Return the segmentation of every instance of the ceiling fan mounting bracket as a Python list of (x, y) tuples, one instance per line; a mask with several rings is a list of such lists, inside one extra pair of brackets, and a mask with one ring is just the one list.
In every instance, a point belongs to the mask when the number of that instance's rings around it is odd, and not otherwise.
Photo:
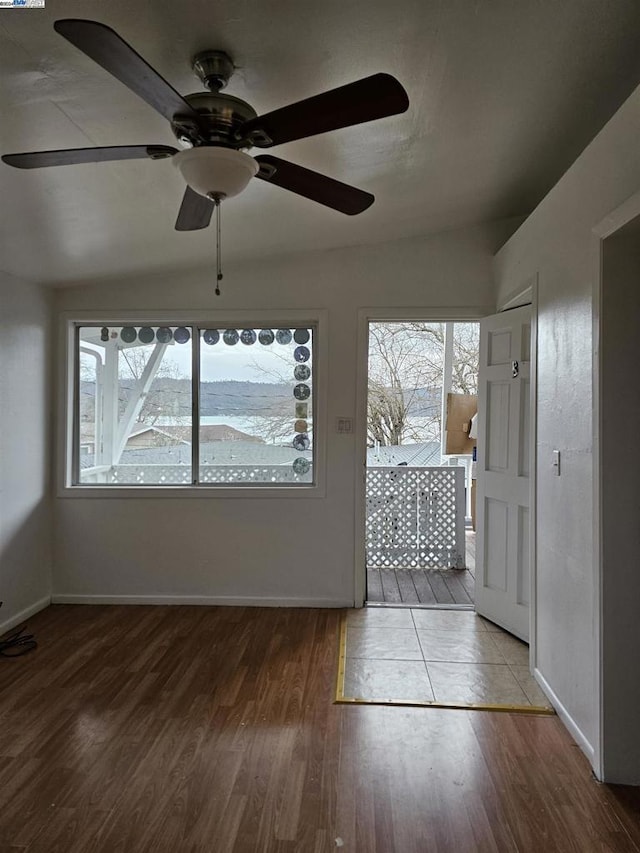
[(255, 129), (246, 135), (246, 142), (248, 147), (254, 146), (259, 147), (271, 147), (274, 143), (270, 136), (262, 129)]
[(148, 157), (153, 160), (166, 159), (172, 157), (176, 150), (166, 146), (151, 146), (147, 146), (146, 152)]
[(206, 50), (196, 54), (192, 61), (192, 69), (205, 87), (213, 92), (218, 92), (226, 87), (235, 67), (231, 58), (224, 51), (214, 50)]
[(259, 165), (258, 176), (265, 180), (269, 180), (274, 177), (277, 170), (276, 166), (262, 161)]

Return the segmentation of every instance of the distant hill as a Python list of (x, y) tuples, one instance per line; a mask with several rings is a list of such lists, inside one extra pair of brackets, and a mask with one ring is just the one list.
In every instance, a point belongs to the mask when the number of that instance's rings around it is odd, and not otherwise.
[[(202, 417), (231, 415), (238, 417), (256, 415), (282, 414), (283, 406), (292, 404), (292, 388), (294, 383), (265, 383), (241, 381), (201, 382), (200, 393)], [(174, 416), (187, 416), (191, 414), (191, 384), (188, 379), (161, 378), (154, 380), (147, 401), (155, 401), (160, 408)], [(433, 415), (440, 407), (440, 389), (419, 388), (415, 390), (408, 414), (415, 417)], [(80, 382), (82, 420), (92, 419), (95, 394), (94, 383), (84, 381)], [(134, 385), (133, 381), (125, 380), (120, 383), (122, 401), (126, 398)]]
[[(292, 388), (294, 383), (264, 383), (233, 381), (222, 381), (218, 382), (202, 382), (200, 388), (201, 416), (216, 416), (227, 415), (242, 416), (280, 414), (283, 406), (293, 403)], [(154, 402), (166, 412), (170, 411), (173, 416), (187, 416), (191, 414), (191, 382), (185, 379), (157, 378), (153, 383), (147, 399)], [(81, 415), (83, 420), (92, 419), (94, 410), (95, 386), (93, 382), (80, 381)], [(121, 400), (125, 400), (134, 386), (133, 381), (125, 380), (120, 382)]]
[(258, 414), (278, 414), (282, 412), (283, 405), (291, 405), (293, 401), (292, 388), (295, 383), (264, 383), (233, 381), (221, 381), (219, 382), (203, 382), (200, 389), (201, 411), (203, 416), (233, 415), (238, 416)]

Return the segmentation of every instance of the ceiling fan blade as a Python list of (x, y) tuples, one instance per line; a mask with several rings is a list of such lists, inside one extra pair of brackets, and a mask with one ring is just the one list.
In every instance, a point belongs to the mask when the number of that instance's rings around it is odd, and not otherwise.
[(355, 215), (367, 209), (375, 200), (373, 195), (308, 169), (270, 155), (262, 155), (255, 158), (260, 167), (257, 177), (319, 203), (349, 215)]
[(175, 225), (175, 229), (179, 231), (188, 231), (199, 230), (207, 227), (210, 222), (214, 207), (214, 202), (196, 192), (187, 185)]
[(54, 22), (54, 29), (168, 119), (171, 121), (175, 115), (187, 116), (197, 121), (198, 115), (172, 86), (163, 78), (129, 45), (113, 30), (104, 24), (88, 20), (76, 19), (62, 19)]
[(25, 169), (76, 164), (148, 158), (153, 159), (164, 159), (177, 153), (177, 149), (169, 146), (160, 145), (121, 146), (101, 147), (58, 150), (3, 155), (1, 159), (7, 164), (18, 168)]
[(240, 128), (239, 135), (248, 138), (255, 146), (264, 148), (388, 116), (404, 112), (409, 106), (408, 96), (400, 83), (389, 74), (379, 73), (358, 81), (301, 101), (248, 121)]

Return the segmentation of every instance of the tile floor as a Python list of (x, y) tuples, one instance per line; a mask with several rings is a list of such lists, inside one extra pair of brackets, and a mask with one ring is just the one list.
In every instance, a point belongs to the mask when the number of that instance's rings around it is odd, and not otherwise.
[(483, 704), (551, 708), (548, 700), (529, 672), (528, 645), (470, 611), (398, 608), (365, 608), (348, 612), (343, 698), (385, 702), (416, 702), (471, 705)]

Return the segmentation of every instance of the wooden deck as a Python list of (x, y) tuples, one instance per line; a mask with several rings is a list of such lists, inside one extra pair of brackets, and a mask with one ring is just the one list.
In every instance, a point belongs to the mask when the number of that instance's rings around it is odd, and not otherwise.
[(442, 605), (463, 605), (472, 606), (474, 602), (475, 576), (475, 531), (467, 530), (466, 535), (466, 569), (387, 569), (367, 568), (367, 601), (371, 603)]

